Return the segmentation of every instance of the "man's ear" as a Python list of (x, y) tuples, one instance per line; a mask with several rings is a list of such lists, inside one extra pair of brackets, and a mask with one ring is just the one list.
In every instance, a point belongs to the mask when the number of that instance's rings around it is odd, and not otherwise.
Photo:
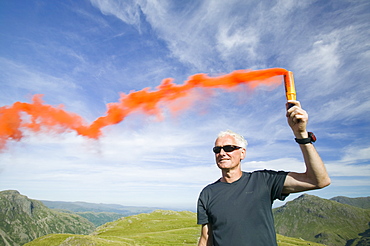
[(241, 160), (243, 160), (246, 156), (246, 150), (244, 147), (242, 150), (241, 156)]

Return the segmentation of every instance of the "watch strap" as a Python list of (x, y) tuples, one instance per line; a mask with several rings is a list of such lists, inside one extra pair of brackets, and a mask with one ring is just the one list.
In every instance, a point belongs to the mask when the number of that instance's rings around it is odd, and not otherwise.
[(312, 132), (308, 132), (308, 138), (299, 139), (295, 138), (295, 141), (299, 144), (303, 144), (314, 143), (316, 141), (316, 137)]

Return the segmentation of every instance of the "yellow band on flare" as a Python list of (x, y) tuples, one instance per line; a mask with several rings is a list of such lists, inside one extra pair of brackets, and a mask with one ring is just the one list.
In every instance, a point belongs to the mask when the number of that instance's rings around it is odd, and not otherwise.
[(285, 85), (286, 96), (287, 100), (296, 100), (296, 92), (294, 82), (293, 72), (289, 71), (288, 72), (284, 77)]

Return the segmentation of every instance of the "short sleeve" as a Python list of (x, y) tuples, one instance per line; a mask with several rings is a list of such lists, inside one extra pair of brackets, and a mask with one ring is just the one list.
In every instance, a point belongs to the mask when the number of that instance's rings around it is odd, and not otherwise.
[(288, 172), (282, 171), (278, 171), (264, 170), (263, 172), (265, 176), (267, 184), (270, 190), (270, 194), (271, 202), (272, 202), (277, 199), (282, 200), (283, 200), (290, 194), (282, 194), (283, 188), (284, 188), (284, 184), (286, 177), (288, 174)]
[(206, 204), (205, 200), (206, 198), (205, 193), (207, 193), (203, 190), (200, 195), (198, 199), (197, 210), (197, 224), (199, 224), (200, 225), (209, 223), (209, 221), (206, 209)]

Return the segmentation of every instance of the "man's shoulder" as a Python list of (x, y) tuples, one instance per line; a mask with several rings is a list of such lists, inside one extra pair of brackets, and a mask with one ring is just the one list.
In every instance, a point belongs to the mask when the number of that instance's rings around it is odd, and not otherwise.
[(221, 184), (221, 179), (219, 179), (215, 181), (211, 183), (210, 183), (203, 188), (205, 189), (209, 187), (216, 186), (220, 184)]
[(215, 181), (211, 183), (210, 183), (203, 188), (201, 192), (202, 195), (202, 193), (204, 194), (209, 193), (213, 191), (220, 190), (220, 189), (222, 190), (223, 185), (221, 181), (221, 179), (219, 179)]
[(289, 173), (288, 172), (281, 170), (278, 171), (274, 170), (262, 169), (264, 170), (256, 170), (252, 172), (244, 172), (251, 175), (261, 175), (270, 174), (274, 175), (283, 174)]
[(278, 179), (282, 178), (285, 179), (285, 178), (289, 172), (284, 171), (280, 171), (264, 169), (265, 170), (258, 170), (251, 172), (247, 172), (246, 175), (243, 175), (246, 179), (256, 181), (260, 180), (258, 181), (265, 180), (263, 181)]
[[(241, 181), (244, 179), (248, 179), (253, 178), (259, 176), (266, 176), (281, 175), (285, 175), (289, 172), (281, 171), (280, 171), (264, 169), (262, 170), (257, 170), (249, 172), (245, 171), (241, 172), (243, 173), (242, 177), (240, 181)], [(214, 187), (224, 186), (223, 185), (219, 178), (217, 180), (205, 186), (203, 189), (204, 190), (212, 189)]]

